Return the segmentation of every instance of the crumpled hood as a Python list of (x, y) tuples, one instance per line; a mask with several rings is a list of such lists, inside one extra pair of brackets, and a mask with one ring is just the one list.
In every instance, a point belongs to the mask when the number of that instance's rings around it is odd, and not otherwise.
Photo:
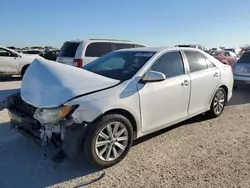
[(42, 108), (57, 107), (76, 96), (80, 95), (114, 86), (119, 83), (119, 80), (112, 79), (78, 68), (70, 66), (39, 58), (34, 60), (29, 67), (26, 72), (23, 78), (21, 88), (21, 96), (23, 100), (32, 105), (36, 107)]

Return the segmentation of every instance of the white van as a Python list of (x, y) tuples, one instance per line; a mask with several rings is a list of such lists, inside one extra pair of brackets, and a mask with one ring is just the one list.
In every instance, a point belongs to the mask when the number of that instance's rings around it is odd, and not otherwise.
[(69, 65), (79, 67), (81, 67), (106, 54), (116, 50), (123, 49), (132, 48), (143, 47), (147, 47), (146, 45), (133, 42), (124, 40), (106, 39), (89, 39), (81, 41), (79, 40), (73, 41), (66, 41), (63, 45), (60, 50), (60, 52), (56, 60), (58, 62)]

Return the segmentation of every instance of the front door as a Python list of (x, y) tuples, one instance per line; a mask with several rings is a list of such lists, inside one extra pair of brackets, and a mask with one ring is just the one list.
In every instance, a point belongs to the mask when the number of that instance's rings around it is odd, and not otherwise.
[(148, 132), (165, 127), (174, 123), (187, 117), (187, 113), (189, 101), (190, 93), (190, 79), (189, 75), (186, 75), (184, 65), (179, 51), (172, 52), (168, 52), (159, 57), (153, 65), (150, 70), (155, 71), (161, 72), (166, 75), (166, 80), (159, 82), (150, 83), (142, 84), (138, 83), (138, 88), (139, 92), (141, 108), (142, 132)]
[(191, 85), (191, 92), (189, 108), (188, 112), (190, 116), (204, 112), (209, 106), (212, 98), (219, 83), (220, 77), (220, 73), (219, 69), (215, 66), (214, 66), (212, 62), (202, 54), (200, 52), (194, 51), (185, 51), (185, 54), (188, 61), (190, 71)]

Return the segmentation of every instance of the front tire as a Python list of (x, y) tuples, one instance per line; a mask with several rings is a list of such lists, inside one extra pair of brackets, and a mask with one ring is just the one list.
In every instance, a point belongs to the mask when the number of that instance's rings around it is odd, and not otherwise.
[(219, 88), (216, 92), (213, 99), (211, 104), (210, 109), (207, 114), (211, 117), (213, 118), (217, 117), (221, 115), (223, 111), (227, 100), (227, 96), (225, 90), (223, 88)]
[(117, 114), (110, 114), (104, 116), (96, 122), (88, 126), (91, 126), (87, 134), (87, 136), (84, 142), (83, 154), (88, 161), (95, 166), (99, 167), (104, 168), (110, 167), (118, 163), (125, 157), (129, 150), (132, 144), (133, 140), (133, 131), (132, 126), (129, 120), (125, 117), (121, 115)]

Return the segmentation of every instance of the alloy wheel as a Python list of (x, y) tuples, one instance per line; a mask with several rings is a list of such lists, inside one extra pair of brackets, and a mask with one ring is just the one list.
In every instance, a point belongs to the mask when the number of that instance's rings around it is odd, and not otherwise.
[(99, 132), (99, 133), (96, 139), (95, 144), (95, 150), (98, 157), (100, 159), (104, 161), (112, 161), (118, 158), (123, 154), (127, 147), (128, 143), (128, 131), (126, 127), (120, 122), (112, 122), (108, 124)]
[(222, 111), (224, 107), (225, 103), (225, 96), (224, 92), (220, 90), (220, 91), (217, 92), (214, 99), (213, 105), (213, 109), (216, 114), (220, 114)]

